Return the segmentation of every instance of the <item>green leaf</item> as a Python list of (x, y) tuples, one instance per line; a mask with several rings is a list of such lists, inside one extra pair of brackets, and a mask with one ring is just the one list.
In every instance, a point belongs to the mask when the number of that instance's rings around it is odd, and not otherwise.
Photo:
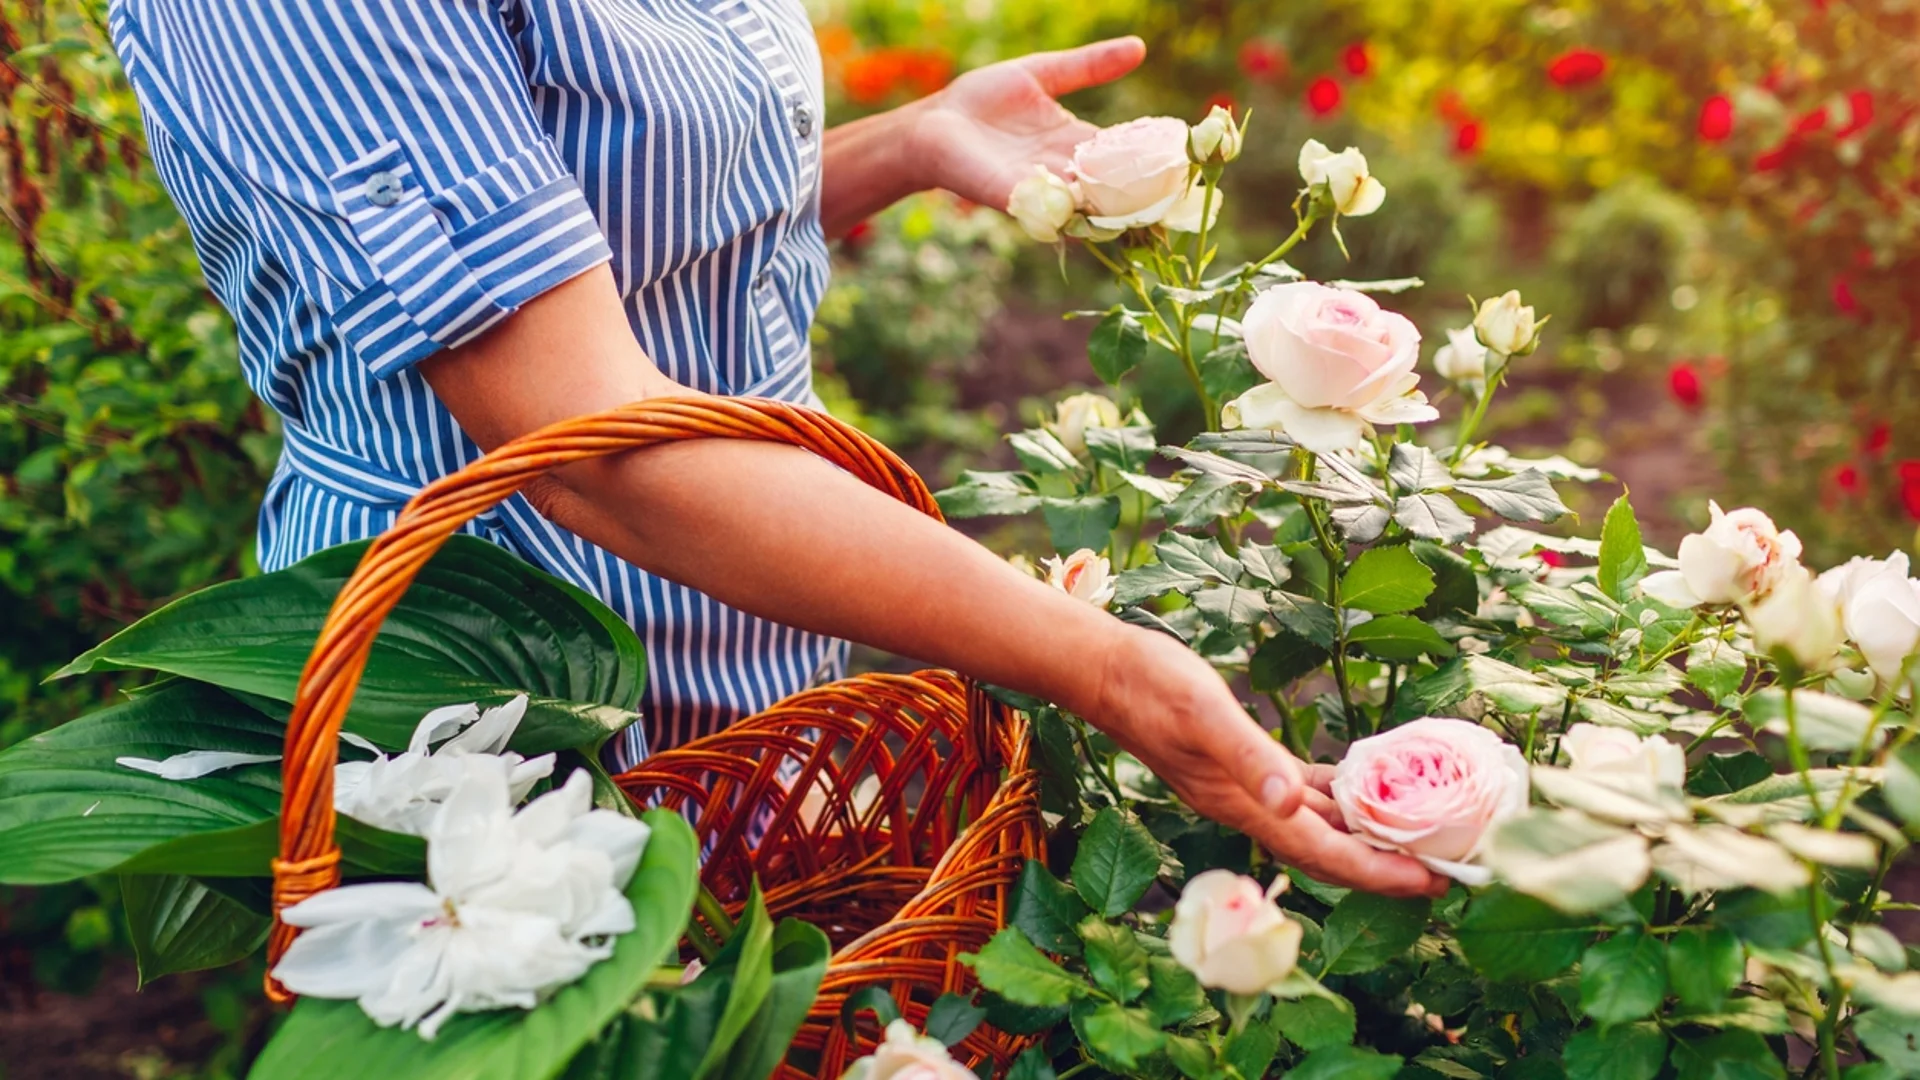
[(857, 1029), (859, 1013), (867, 1011), (872, 1011), (877, 1025), (883, 1029), (893, 1021), (902, 1018), (897, 1002), (886, 987), (878, 984), (866, 986), (848, 995), (840, 1011), (840, 1022), (842, 1029), (852, 1035)]
[(736, 1041), (752, 1020), (771, 991), (773, 926), (756, 879), (752, 885), (744, 917), (737, 922), (733, 932), (715, 960), (715, 967), (730, 972), (732, 989), (706, 1043), (704, 1052), (690, 1080), (705, 1080), (716, 1075)]
[(1168, 525), (1177, 528), (1203, 528), (1218, 518), (1235, 516), (1245, 510), (1248, 500), (1257, 489), (1246, 482), (1212, 474), (1204, 474), (1195, 478), (1180, 495), (1163, 506), (1162, 513)]
[(1249, 661), (1249, 676), (1252, 688), (1260, 694), (1286, 689), (1297, 680), (1316, 670), (1330, 658), (1328, 650), (1291, 631), (1283, 629), (1257, 647)]
[(1050, 531), (1050, 537), (1057, 551), (1069, 553), (1085, 548), (1098, 552), (1108, 548), (1113, 528), (1120, 522), (1120, 500), (1112, 495), (1090, 495), (1070, 498), (1046, 497), (1042, 502), (1043, 515)]
[(1920, 1074), (1920, 1019), (1900, 1014), (1888, 1009), (1880, 1008), (1862, 1011), (1853, 1018), (1853, 1031), (1862, 1044), (1875, 1055), (1909, 1075)]
[(1456, 649), (1428, 624), (1411, 615), (1384, 615), (1352, 628), (1348, 634), (1348, 642), (1376, 658), (1392, 662), (1410, 662), (1426, 656), (1450, 658)]
[(1085, 467), (1078, 457), (1059, 440), (1051, 431), (1044, 428), (1034, 428), (1008, 435), (1007, 440), (1015, 455), (1025, 469), (1039, 477), (1079, 471)]
[(1356, 974), (1374, 970), (1400, 956), (1420, 938), (1431, 912), (1431, 899), (1395, 899), (1364, 892), (1352, 892), (1336, 904), (1325, 922), (1321, 946), (1326, 972), (1334, 974)]
[(1888, 758), (1883, 792), (1890, 807), (1911, 829), (1920, 828), (1920, 743), (1910, 743)]
[(1391, 519), (1419, 539), (1448, 544), (1458, 543), (1473, 534), (1474, 520), (1448, 496), (1440, 493), (1422, 493), (1400, 497), (1394, 502)]
[(1546, 475), (1534, 469), (1527, 469), (1509, 476), (1493, 479), (1458, 479), (1454, 488), (1477, 499), (1492, 513), (1511, 520), (1531, 522), (1553, 522), (1571, 513), (1560, 498), (1551, 481)]
[(1675, 1040), (1672, 1044), (1670, 1062), (1676, 1080), (1787, 1080), (1785, 1068), (1761, 1035), (1745, 1031), (1725, 1031), (1709, 1036)]
[(1336, 1046), (1350, 1045), (1356, 1036), (1357, 1024), (1354, 1007), (1346, 998), (1335, 995), (1310, 994), (1293, 1000), (1277, 1000), (1273, 1006), (1272, 1019), (1286, 1039), (1308, 1052)]
[(1433, 543), (1418, 541), (1409, 544), (1409, 550), (1435, 574), (1435, 588), (1421, 608), (1415, 612), (1420, 618), (1429, 620), (1452, 615), (1474, 615), (1478, 610), (1480, 600), (1477, 576), (1472, 564), (1459, 554)]
[(1581, 1003), (1584, 1013), (1606, 1026), (1646, 1018), (1656, 1011), (1665, 997), (1667, 985), (1667, 959), (1664, 946), (1658, 938), (1635, 929), (1627, 929), (1587, 949), (1581, 961)]
[(1568, 1080), (1654, 1080), (1666, 1060), (1669, 1040), (1667, 1034), (1655, 1023), (1635, 1023), (1606, 1028), (1590, 1027), (1577, 1032), (1566, 1044), (1564, 1060)]
[(687, 923), (697, 880), (698, 846), (690, 826), (676, 813), (658, 809), (642, 815), (653, 831), (626, 893), (635, 910), (636, 928), (617, 939), (613, 955), (533, 1010), (506, 1009), (455, 1016), (430, 1043), (411, 1031), (377, 1027), (353, 1001), (303, 998), (273, 1036), (249, 1074), (251, 1080), (333, 1080), (347, 1061), (358, 1075), (431, 1080), (537, 1080), (558, 1075), (569, 1061), (633, 1001), (681, 936)]
[(142, 987), (163, 975), (219, 967), (247, 957), (264, 944), (272, 920), (190, 878), (173, 875), (121, 875), (121, 897)]
[(1091, 989), (1085, 982), (1061, 968), (1036, 949), (1018, 929), (1008, 928), (1000, 931), (976, 953), (963, 954), (959, 960), (973, 968), (982, 986), (1016, 1004), (1032, 1006), (1061, 1006), (1090, 993)]
[(1280, 1036), (1269, 1023), (1251, 1022), (1238, 1032), (1229, 1035), (1222, 1048), (1222, 1057), (1241, 1077), (1256, 1078), (1265, 1076), (1280, 1048)]
[[(1794, 711), (1793, 724), (1803, 745), (1812, 750), (1852, 750), (1860, 745), (1868, 732), (1874, 713), (1866, 705), (1835, 695), (1802, 689), (1791, 694)], [(1751, 695), (1746, 701), (1747, 719), (1754, 726), (1784, 737), (1788, 736), (1787, 692), (1779, 687), (1768, 687)]]
[(1078, 956), (1081, 951), (1081, 940), (1076, 927), (1088, 916), (1090, 910), (1073, 889), (1061, 882), (1038, 860), (1029, 860), (1023, 869), (1010, 903), (1008, 924), (1017, 928), (1037, 947), (1051, 953)]
[(1223, 629), (1236, 629), (1249, 626), (1265, 618), (1268, 612), (1265, 594), (1261, 590), (1228, 584), (1205, 586), (1193, 594), (1193, 606), (1208, 622)]
[(1150, 984), (1141, 1004), (1148, 1012), (1156, 1026), (1166, 1027), (1188, 1020), (1209, 1005), (1205, 992), (1192, 972), (1169, 956), (1149, 956), (1148, 961)]
[(1131, 425), (1116, 427), (1090, 427), (1085, 430), (1084, 437), (1090, 456), (1098, 463), (1120, 472), (1141, 473), (1155, 456), (1157, 447), (1154, 428), (1150, 425)]
[(1006, 1073), (1004, 1080), (1057, 1080), (1057, 1075), (1043, 1047), (1034, 1046), (1021, 1053), (1014, 1061)]
[[(832, 953), (831, 941), (817, 928), (796, 919), (784, 919), (775, 927), (771, 942), (771, 978), (761, 1004), (733, 1041), (730, 1050), (706, 1075), (717, 1080), (763, 1080), (774, 1072), (812, 1008)], [(668, 1075), (643, 1069), (627, 1074), (631, 1076)]]
[(1387, 474), (1394, 487), (1401, 492), (1408, 493), (1449, 489), (1453, 482), (1453, 475), (1446, 465), (1429, 449), (1416, 443), (1395, 443), (1391, 448)]
[(1739, 692), (1744, 682), (1748, 668), (1747, 658), (1731, 644), (1715, 636), (1709, 636), (1694, 643), (1689, 649), (1686, 670), (1686, 681), (1701, 690), (1715, 703)]
[(986, 1010), (973, 1004), (968, 997), (953, 993), (947, 993), (938, 997), (929, 1009), (923, 1027), (924, 1033), (949, 1047), (957, 1045), (981, 1025), (986, 1016)]
[(1455, 935), (1470, 964), (1495, 982), (1542, 982), (1571, 968), (1596, 936), (1591, 920), (1565, 915), (1543, 901), (1497, 886), (1473, 897)]
[(1071, 869), (1072, 884), (1096, 914), (1112, 917), (1128, 911), (1141, 897), (1157, 875), (1160, 864), (1159, 848), (1151, 833), (1132, 815), (1111, 806), (1098, 811), (1083, 835)]
[(1738, 936), (1742, 941), (1762, 948), (1795, 949), (1813, 939), (1816, 927), (1809, 908), (1807, 893), (1802, 889), (1781, 895), (1754, 889), (1740, 889), (1716, 894), (1715, 917), (1718, 924)]
[(1148, 956), (1128, 927), (1107, 922), (1098, 916), (1088, 916), (1077, 929), (1085, 945), (1085, 962), (1094, 984), (1106, 993), (1124, 1003), (1130, 1003), (1147, 990), (1150, 982)]
[[(246, 826), (185, 835), (150, 847), (113, 867), (117, 872), (135, 874), (177, 874), (209, 879), (270, 877), (272, 860), (280, 853), (278, 819), (268, 818)], [(423, 877), (426, 868), (425, 841), (420, 837), (386, 831), (349, 817), (336, 817), (335, 838), (341, 849), (343, 876), (349, 879), (365, 877)]]
[(987, 472), (970, 470), (961, 473), (958, 484), (936, 493), (936, 500), (944, 515), (951, 518), (1018, 515), (1040, 508), (1041, 500), (1032, 477), (1025, 473), (1013, 472)]
[(1404, 1062), (1401, 1057), (1350, 1046), (1334, 1046), (1312, 1052), (1285, 1074), (1286, 1080), (1393, 1080)]
[(16, 743), (0, 753), (0, 843), (0, 883), (29, 885), (59, 882), (113, 869), (140, 853), (177, 838), (232, 829), (275, 818), (281, 793), (277, 765), (270, 763), (238, 767), (193, 780), (172, 780), (117, 765), (118, 756), (134, 756), (158, 760), (189, 750), (218, 750), (277, 755), (284, 741), (284, 727), (215, 688), (191, 682), (178, 682)]
[(1598, 572), (1599, 586), (1604, 593), (1623, 603), (1631, 598), (1634, 586), (1647, 573), (1648, 563), (1643, 551), (1641, 533), (1627, 494), (1623, 493), (1610, 508), (1604, 519), (1601, 538)]
[(1148, 340), (1143, 326), (1136, 316), (1122, 308), (1116, 307), (1108, 312), (1095, 326), (1088, 344), (1089, 360), (1097, 376), (1105, 383), (1116, 386), (1124, 376), (1140, 365), (1147, 352)]
[(1737, 936), (1725, 928), (1716, 926), (1693, 926), (1683, 928), (1669, 939), (1668, 973), (1673, 991), (1683, 1005), (1695, 1010), (1710, 1010), (1718, 1007), (1725, 1001), (1727, 994), (1744, 979), (1745, 956)]
[[(589, 594), (482, 540), (456, 535), (433, 557), (382, 625), (347, 716), (345, 728), (387, 748), (404, 747), (422, 716), (436, 707), (471, 702), (495, 706), (523, 692), (531, 699), (512, 746), (525, 754), (593, 746), (633, 722), (645, 679), (645, 655), (633, 628)], [(369, 545), (363, 542), (326, 549), (284, 570), (224, 583), (182, 598), (142, 619), (61, 669), (62, 676), (105, 670), (152, 669), (285, 703), (292, 702), (299, 677), (335, 597)]]
[(1707, 755), (1689, 771), (1686, 786), (1687, 793), (1697, 797), (1706, 797), (1728, 794), (1746, 789), (1774, 775), (1772, 766), (1765, 757), (1752, 751), (1743, 750), (1733, 753)]
[(1434, 590), (1434, 574), (1404, 546), (1371, 548), (1361, 554), (1346, 571), (1342, 578), (1340, 597), (1344, 607), (1380, 614), (1390, 614), (1409, 611), (1419, 607)]
[(1111, 1001), (1082, 1000), (1074, 1005), (1071, 1015), (1074, 1030), (1097, 1059), (1123, 1070), (1132, 1070), (1144, 1059), (1161, 1049), (1165, 1042), (1166, 1035), (1152, 1024), (1144, 1010), (1128, 1008)]

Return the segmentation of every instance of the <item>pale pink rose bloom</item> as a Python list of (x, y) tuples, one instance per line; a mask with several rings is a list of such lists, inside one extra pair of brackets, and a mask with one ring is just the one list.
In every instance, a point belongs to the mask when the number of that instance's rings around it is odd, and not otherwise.
[[(1295, 969), (1303, 933), (1302, 925), (1286, 916), (1254, 879), (1222, 869), (1208, 870), (1190, 879), (1177, 902), (1168, 938), (1171, 953), (1205, 986), (1243, 995), (1259, 994), (1285, 979)], [(1284, 889), (1285, 877), (1276, 880), (1276, 885)]]
[(1076, 598), (1104, 608), (1115, 597), (1116, 589), (1108, 560), (1091, 550), (1082, 548), (1063, 558), (1049, 557), (1043, 561), (1049, 584)]
[(1571, 771), (1650, 779), (1659, 785), (1678, 790), (1685, 785), (1686, 759), (1681, 746), (1658, 735), (1641, 736), (1627, 730), (1581, 722), (1571, 725), (1561, 738), (1559, 749), (1567, 757)]
[(872, 1054), (853, 1062), (841, 1080), (977, 1080), (973, 1071), (955, 1061), (940, 1040), (917, 1034), (906, 1020), (894, 1020), (887, 1027), (884, 1039)]
[(1883, 560), (1857, 557), (1820, 575), (1817, 583), (1823, 593), (1840, 605), (1846, 635), (1856, 644), (1871, 670), (1883, 684), (1897, 678), (1905, 660), (1920, 648), (1920, 583), (1909, 577), (1909, 560), (1904, 552), (1895, 552)]
[[(1100, 230), (1117, 230), (1163, 224), (1186, 232), (1198, 230), (1199, 207), (1196, 198), (1203, 189), (1192, 181), (1193, 167), (1188, 155), (1189, 125), (1171, 117), (1146, 117), (1104, 129), (1076, 147), (1069, 169), (1090, 224)], [(1213, 210), (1217, 213), (1219, 200), (1216, 195)]]
[(1779, 530), (1764, 512), (1749, 507), (1726, 512), (1710, 501), (1711, 522), (1705, 531), (1684, 537), (1678, 552), (1679, 569), (1651, 574), (1640, 583), (1644, 594), (1675, 607), (1687, 608), (1702, 605), (1749, 604), (1765, 598), (1799, 560), (1803, 547), (1794, 532)]
[(1495, 825), (1526, 810), (1530, 771), (1519, 751), (1486, 728), (1458, 719), (1422, 718), (1354, 743), (1337, 769), (1331, 790), (1349, 830), (1375, 847), (1404, 852), (1436, 871), (1473, 886), (1488, 883), (1491, 873), (1473, 863)]
[(1367, 294), (1307, 281), (1270, 287), (1255, 298), (1242, 324), (1250, 361), (1271, 382), (1253, 389), (1227, 405), (1224, 418), (1227, 427), (1276, 428), (1311, 450), (1332, 452), (1358, 445), (1373, 424), (1418, 423), (1439, 417), (1418, 388), (1419, 332), (1407, 318), (1383, 308)]

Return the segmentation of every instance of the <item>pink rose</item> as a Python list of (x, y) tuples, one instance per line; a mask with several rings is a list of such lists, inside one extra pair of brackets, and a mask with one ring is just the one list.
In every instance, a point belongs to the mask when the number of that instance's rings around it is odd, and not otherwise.
[(1650, 574), (1640, 582), (1643, 593), (1673, 607), (1686, 608), (1702, 605), (1749, 604), (1764, 599), (1798, 562), (1803, 547), (1794, 532), (1779, 530), (1764, 512), (1749, 507), (1726, 512), (1710, 501), (1711, 522), (1703, 532), (1685, 536), (1678, 549), (1679, 569)]
[(1188, 151), (1190, 128), (1184, 121), (1168, 117), (1146, 117), (1104, 129), (1076, 147), (1069, 169), (1080, 193), (1082, 205), (1091, 225), (1101, 230), (1118, 230), (1164, 223), (1191, 231), (1197, 227), (1198, 207), (1187, 205), (1203, 190), (1190, 182), (1193, 168)]
[(937, 1039), (917, 1034), (907, 1021), (896, 1019), (887, 1026), (884, 1039), (871, 1054), (854, 1062), (841, 1080), (978, 1080), (972, 1070), (955, 1061), (944, 1044)]
[(1300, 282), (1268, 288), (1253, 301), (1242, 324), (1251, 363), (1272, 383), (1258, 387), (1228, 405), (1227, 426), (1275, 428), (1313, 450), (1339, 450), (1357, 443), (1371, 423), (1390, 424), (1435, 420), (1438, 414), (1417, 389), (1420, 332), (1400, 314), (1384, 310), (1367, 294), (1310, 282)]
[(1423, 718), (1354, 743), (1337, 769), (1331, 789), (1348, 828), (1373, 846), (1405, 852), (1434, 870), (1473, 886), (1487, 883), (1492, 875), (1483, 867), (1471, 865), (1495, 824), (1526, 810), (1530, 771), (1519, 751), (1486, 728), (1458, 719)]
[[(1304, 931), (1300, 924), (1287, 917), (1255, 880), (1220, 868), (1196, 875), (1187, 884), (1176, 906), (1167, 941), (1175, 959), (1194, 974), (1202, 985), (1244, 995), (1261, 993), (1287, 977), (1295, 968)], [(1276, 879), (1276, 892), (1286, 884), (1285, 876)]]

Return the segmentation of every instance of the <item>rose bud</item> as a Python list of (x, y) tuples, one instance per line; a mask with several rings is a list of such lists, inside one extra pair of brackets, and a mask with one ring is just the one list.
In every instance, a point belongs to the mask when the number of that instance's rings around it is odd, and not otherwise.
[(1049, 584), (1073, 597), (1104, 608), (1114, 597), (1116, 589), (1110, 570), (1109, 560), (1089, 549), (1082, 548), (1064, 558), (1050, 557), (1043, 561)]
[(1472, 328), (1447, 329), (1448, 344), (1441, 346), (1434, 356), (1434, 368), (1444, 378), (1477, 392), (1486, 382), (1489, 350), (1477, 339)]
[(1371, 176), (1366, 158), (1358, 149), (1350, 147), (1336, 154), (1317, 140), (1310, 139), (1301, 148), (1298, 163), (1299, 172), (1306, 184), (1317, 192), (1324, 191), (1336, 213), (1345, 216), (1365, 216), (1380, 208), (1386, 193), (1383, 185)]
[(1559, 748), (1573, 772), (1622, 774), (1653, 779), (1659, 785), (1677, 790), (1683, 788), (1686, 777), (1686, 757), (1680, 746), (1657, 735), (1642, 737), (1627, 730), (1581, 722), (1572, 725), (1561, 738)]
[(1087, 451), (1085, 432), (1090, 429), (1120, 427), (1124, 422), (1118, 406), (1108, 398), (1098, 393), (1084, 392), (1063, 399), (1056, 405), (1054, 419), (1045, 425), (1066, 448), (1077, 456), (1084, 456)]
[(1192, 127), (1189, 138), (1189, 155), (1193, 162), (1204, 165), (1231, 162), (1240, 155), (1243, 133), (1228, 110), (1216, 104), (1201, 122)]
[(1536, 321), (1533, 307), (1523, 305), (1519, 292), (1511, 290), (1504, 294), (1482, 302), (1476, 314), (1474, 328), (1478, 340), (1490, 349), (1507, 356), (1522, 356), (1530, 354), (1537, 346), (1540, 327), (1545, 320)]
[[(1302, 925), (1287, 916), (1253, 878), (1214, 868), (1190, 878), (1176, 904), (1167, 940), (1174, 958), (1195, 975), (1202, 985), (1240, 995), (1259, 994), (1285, 979), (1296, 967), (1303, 931)], [(1274, 884), (1283, 889), (1287, 879), (1280, 876)]]
[(1073, 218), (1078, 209), (1074, 192), (1066, 181), (1043, 166), (1035, 165), (1033, 173), (1016, 184), (1011, 194), (1007, 210), (1029, 237), (1038, 242), (1053, 243), (1059, 240), (1061, 232)]
[(1766, 653), (1789, 655), (1803, 670), (1818, 671), (1827, 668), (1845, 641), (1840, 606), (1832, 594), (1820, 587), (1804, 567), (1794, 563), (1781, 576), (1767, 595), (1744, 611), (1757, 648)]

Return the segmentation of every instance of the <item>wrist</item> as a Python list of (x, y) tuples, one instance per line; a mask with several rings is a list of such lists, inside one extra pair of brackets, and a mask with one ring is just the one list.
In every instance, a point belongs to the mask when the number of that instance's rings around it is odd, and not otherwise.
[(938, 187), (937, 140), (932, 134), (936, 118), (943, 106), (945, 91), (937, 91), (931, 95), (913, 100), (882, 115), (889, 123), (888, 144), (892, 149), (891, 171), (902, 197)]

